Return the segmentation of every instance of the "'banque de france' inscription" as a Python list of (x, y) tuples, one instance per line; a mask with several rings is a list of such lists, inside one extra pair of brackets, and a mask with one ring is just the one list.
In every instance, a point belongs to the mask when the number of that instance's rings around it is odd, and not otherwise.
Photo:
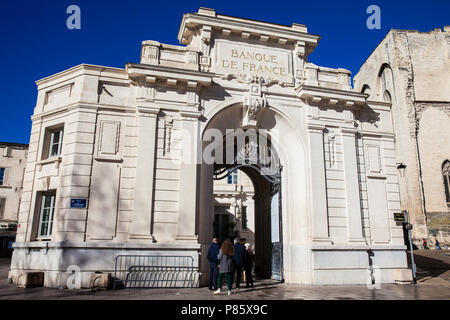
[(227, 74), (243, 74), (256, 75), (288, 82), (291, 78), (290, 61), (290, 57), (289, 52), (261, 47), (246, 45), (240, 45), (225, 43), (217, 41), (216, 62), (216, 72)]

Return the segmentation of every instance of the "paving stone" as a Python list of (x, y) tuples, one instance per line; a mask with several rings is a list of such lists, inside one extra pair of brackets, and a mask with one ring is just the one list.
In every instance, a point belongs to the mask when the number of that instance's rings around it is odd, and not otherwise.
[(0, 300), (9, 299), (23, 299), (30, 300), (39, 299), (90, 300), (94, 299), (109, 300), (125, 300), (129, 299), (136, 300), (252, 300), (370, 300), (404, 300), (429, 299), (450, 300), (450, 282), (438, 277), (413, 285), (399, 285), (391, 284), (381, 285), (379, 289), (369, 289), (366, 285), (350, 286), (317, 286), (299, 285), (279, 283), (268, 280), (262, 280), (255, 283), (255, 288), (251, 289), (242, 288), (238, 291), (234, 290), (229, 297), (226, 292), (215, 296), (208, 288), (180, 289), (167, 288), (149, 289), (130, 289), (111, 291), (71, 290), (62, 290), (47, 288), (34, 288), (24, 289), (8, 283), (7, 278), (10, 263), (10, 259), (0, 259)]

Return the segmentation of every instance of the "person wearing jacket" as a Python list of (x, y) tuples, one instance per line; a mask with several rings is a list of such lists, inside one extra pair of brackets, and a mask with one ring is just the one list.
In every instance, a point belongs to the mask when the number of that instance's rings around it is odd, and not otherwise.
[[(236, 273), (236, 289), (240, 289), (240, 285), (241, 281), (243, 266), (244, 268), (245, 254), (245, 250), (244, 246), (240, 243), (240, 239), (235, 237), (234, 242), (234, 251), (235, 253), (233, 257), (233, 260)], [(233, 271), (233, 275), (234, 277), (234, 273)]]
[(435, 246), (436, 250), (441, 250), (440, 244), (436, 236), (435, 239)]
[(221, 291), (222, 283), (224, 275), (226, 276), (228, 289), (228, 295), (231, 295), (232, 285), (233, 259), (232, 258), (234, 255), (234, 248), (230, 240), (226, 239), (223, 243), (220, 249), (217, 257), (219, 261), (219, 273), (218, 277), (217, 290), (213, 292), (218, 295)]
[(219, 269), (218, 270), (219, 263), (218, 256), (220, 248), (217, 237), (213, 237), (209, 249), (208, 248), (207, 258), (210, 264), (209, 283), (209, 290), (216, 290), (217, 288), (217, 277)]
[(252, 274), (252, 269), (254, 261), (254, 257), (253, 253), (250, 248), (250, 244), (249, 243), (245, 243), (245, 257), (244, 266), (246, 278), (246, 288), (253, 287), (254, 287), (253, 279)]

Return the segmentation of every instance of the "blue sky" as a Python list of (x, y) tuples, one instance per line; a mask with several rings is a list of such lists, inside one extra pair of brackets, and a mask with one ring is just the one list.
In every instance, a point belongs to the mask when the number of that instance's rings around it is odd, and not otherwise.
[[(408, 29), (427, 31), (450, 24), (450, 0), (431, 0), (425, 1), (411, 0), (371, 1), (329, 0), (290, 1), (285, 0), (257, 1), (237, 0), (213, 1), (157, 1), (129, 0), (125, 1), (101, 0), (23, 0), (7, 1), (0, 1), (0, 37), (3, 45), (0, 51), (1, 71), (0, 84), (2, 129), (0, 133), (0, 141), (28, 143), (31, 126), (30, 120), (36, 101), (37, 93), (35, 81), (81, 63), (85, 63), (124, 68), (125, 63), (139, 61), (141, 40), (154, 40), (170, 44), (178, 44), (177, 35), (182, 13), (196, 12), (200, 6), (215, 8), (217, 13), (289, 25), (294, 22), (306, 24), (309, 32), (323, 37), (309, 61), (322, 66), (347, 68), (355, 74), (361, 65), (390, 29)], [(367, 7), (374, 4), (381, 8), (381, 30), (369, 30), (366, 26), (366, 21), (369, 16), (366, 12)], [(67, 30), (67, 7), (74, 4), (81, 8), (81, 30)]]

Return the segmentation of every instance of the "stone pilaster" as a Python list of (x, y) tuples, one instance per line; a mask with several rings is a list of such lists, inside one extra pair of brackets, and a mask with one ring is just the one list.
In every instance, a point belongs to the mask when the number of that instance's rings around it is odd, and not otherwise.
[(326, 192), (326, 178), (324, 153), (323, 134), (324, 126), (308, 124), (308, 133), (310, 161), (311, 170), (310, 171), (311, 194), (312, 230), (312, 237), (313, 242), (319, 242), (327, 244), (332, 242), (329, 237), (327, 201)]
[(200, 129), (198, 119), (200, 112), (181, 112), (182, 120), (182, 134), (183, 134), (181, 150), (182, 150), (182, 156), (180, 166), (180, 195), (179, 202), (178, 225), (178, 232), (175, 240), (184, 241), (197, 241), (196, 228), (197, 193), (197, 175), (199, 163), (198, 152)]
[(139, 137), (138, 140), (138, 149), (136, 169), (135, 194), (134, 199), (134, 210), (130, 233), (130, 239), (143, 240), (148, 240), (155, 241), (152, 232), (152, 221), (154, 178), (155, 157), (157, 125), (157, 117), (158, 109), (148, 108), (138, 108)]
[(345, 183), (346, 203), (348, 230), (348, 242), (366, 244), (366, 242), (363, 237), (361, 208), (359, 184), (358, 173), (358, 165), (357, 160), (355, 135), (357, 131), (356, 129), (348, 128), (341, 128), (341, 134), (343, 149)]
[(32, 125), (29, 146), (27, 156), (27, 163), (25, 169), (23, 180), (23, 189), (20, 204), (18, 218), (18, 225), (16, 237), (16, 242), (25, 242), (34, 240), (33, 230), (35, 218), (35, 211), (31, 208), (35, 207), (35, 181), (38, 158), (40, 133), (43, 130), (42, 125), (42, 117), (32, 117)]

